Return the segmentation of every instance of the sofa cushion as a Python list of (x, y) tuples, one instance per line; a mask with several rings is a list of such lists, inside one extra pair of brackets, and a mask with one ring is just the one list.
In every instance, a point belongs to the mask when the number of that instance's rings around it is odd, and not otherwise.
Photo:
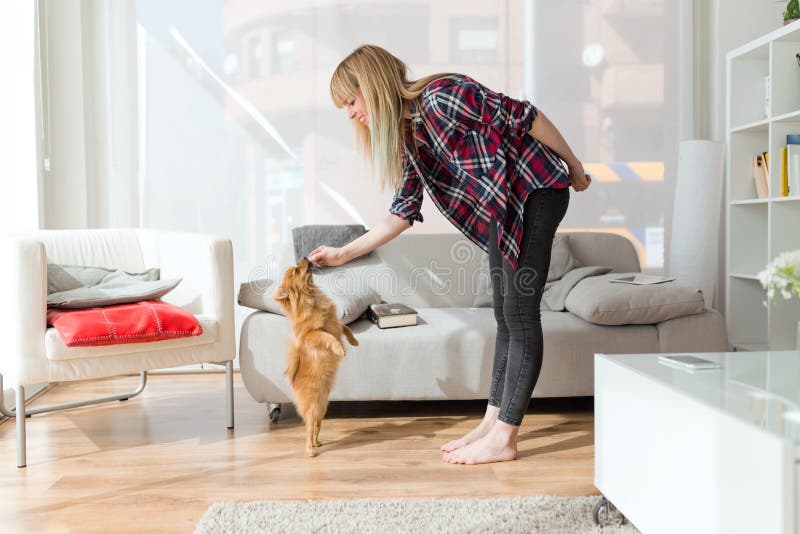
[[(330, 400), (486, 399), (490, 385), (497, 325), (491, 308), (435, 308), (419, 307), (419, 325), (382, 330), (364, 318), (349, 325), (360, 345), (356, 347), (346, 344), (347, 355), (342, 362)], [(591, 395), (593, 391), (593, 356), (594, 352), (613, 353), (658, 353), (659, 340), (656, 327), (652, 325), (635, 325), (623, 327), (602, 326), (589, 323), (567, 312), (544, 312), (540, 313), (544, 332), (544, 356), (541, 373), (532, 396), (542, 397)], [(250, 315), (243, 324), (239, 351), (241, 375), (248, 390), (257, 402), (288, 402), (293, 396), (284, 372), (286, 344), (292, 339), (290, 326), (286, 317), (258, 312)]]
[(150, 342), (182, 337), (199, 336), (202, 332), (202, 327), (191, 313), (175, 305), (158, 301), (145, 301), (104, 307), (72, 310), (48, 309), (46, 322), (56, 328), (63, 343), (68, 347), (99, 346), (107, 345)]
[(180, 283), (181, 279), (159, 280), (159, 269), (154, 268), (138, 273), (131, 273), (120, 270), (108, 269), (100, 267), (65, 265), (47, 264), (48, 292), (47, 302), (49, 307), (68, 308), (88, 308), (121, 304), (157, 299), (168, 293)]
[[(213, 317), (209, 315), (194, 315), (202, 329), (202, 333), (197, 336), (175, 338), (153, 342), (80, 347), (69, 347), (65, 345), (54, 327), (47, 328), (44, 338), (45, 352), (49, 361), (82, 360), (93, 358), (107, 357), (112, 359), (117, 356), (134, 354), (149, 353), (156, 355), (160, 358), (172, 350), (198, 347), (198, 349), (217, 342), (219, 334), (219, 322)], [(158, 362), (148, 368), (164, 368)], [(179, 361), (175, 361), (174, 366), (182, 365)], [(170, 367), (174, 365), (166, 365)]]
[(702, 290), (673, 282), (668, 282), (650, 285), (635, 285), (611, 283), (612, 279), (632, 275), (637, 273), (611, 273), (587, 278), (576, 284), (565, 300), (565, 306), (568, 311), (589, 322), (605, 325), (654, 324), (673, 318), (702, 312), (705, 308)]
[(560, 311), (564, 311), (566, 298), (574, 287), (578, 283), (585, 278), (591, 276), (596, 276), (608, 273), (611, 269), (610, 267), (600, 266), (586, 266), (572, 269), (563, 275), (560, 279), (546, 282), (540, 304), (541, 310)]
[[(367, 232), (363, 225), (305, 225), (298, 227), (292, 228), (292, 232), (294, 247), (295, 262), (298, 263), (310, 253), (318, 247), (324, 245), (332, 247), (342, 247)], [(366, 256), (372, 253), (371, 252), (364, 255)]]
[(547, 282), (559, 280), (562, 276), (576, 267), (576, 262), (570, 248), (569, 240), (571, 236), (567, 233), (556, 233), (551, 248), (551, 259), (548, 271)]
[[(367, 285), (355, 280), (356, 275), (349, 275), (345, 269), (330, 270), (327, 274), (318, 273), (314, 275), (314, 283), (335, 303), (342, 323), (347, 325), (359, 318), (371, 304), (377, 304), (381, 302), (381, 297), (377, 292)], [(282, 308), (273, 296), (278, 284), (271, 279), (265, 278), (241, 284), (238, 297), (238, 303), (243, 306), (277, 314), (284, 315)]]

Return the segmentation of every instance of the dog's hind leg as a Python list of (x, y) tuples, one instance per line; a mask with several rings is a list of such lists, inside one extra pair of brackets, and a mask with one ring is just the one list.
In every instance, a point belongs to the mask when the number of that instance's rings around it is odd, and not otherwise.
[(354, 346), (358, 346), (359, 342), (357, 340), (354, 336), (352, 331), (348, 326), (344, 325), (342, 325), (343, 331), (349, 343)]
[(316, 447), (320, 447), (322, 445), (321, 444), (319, 440), (319, 434), (321, 427), (321, 425), (322, 419), (315, 421), (315, 426), (313, 440), (315, 448)]
[(306, 453), (308, 457), (313, 457), (317, 455), (315, 439), (315, 435), (317, 423), (314, 417), (315, 407), (311, 406), (306, 412), (303, 417), (306, 431)]

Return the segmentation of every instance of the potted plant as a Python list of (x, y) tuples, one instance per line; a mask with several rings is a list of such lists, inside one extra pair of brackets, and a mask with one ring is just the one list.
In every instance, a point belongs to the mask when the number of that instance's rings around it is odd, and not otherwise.
[(783, 12), (784, 24), (785, 25), (789, 24), (799, 19), (800, 19), (800, 0), (790, 0), (787, 5), (787, 9)]
[[(766, 266), (764, 270), (758, 273), (758, 277), (762, 285), (767, 291), (767, 296), (768, 300), (773, 300), (776, 292), (780, 292), (781, 297), (787, 300), (791, 298), (793, 294), (800, 297), (800, 249), (795, 251), (782, 253)], [(800, 350), (800, 317), (798, 317), (798, 325), (797, 350)]]

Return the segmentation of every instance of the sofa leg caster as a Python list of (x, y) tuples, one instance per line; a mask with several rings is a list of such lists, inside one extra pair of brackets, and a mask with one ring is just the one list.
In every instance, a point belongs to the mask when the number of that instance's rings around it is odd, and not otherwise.
[(267, 409), (271, 422), (277, 423), (280, 417), (281, 409), (281, 403), (267, 403)]

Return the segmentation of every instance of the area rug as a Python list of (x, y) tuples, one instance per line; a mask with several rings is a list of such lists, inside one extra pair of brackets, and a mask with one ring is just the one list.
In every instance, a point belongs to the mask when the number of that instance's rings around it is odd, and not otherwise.
[(419, 533), (493, 532), (512, 533), (634, 533), (638, 531), (628, 523), (622, 526), (600, 528), (593, 523), (592, 511), (599, 497), (570, 497), (537, 496), (493, 499), (403, 499), (385, 500), (369, 499), (322, 501), (289, 501), (221, 502), (213, 504), (206, 512), (196, 528), (196, 534), (281, 532), (279, 533), (336, 533), (347, 532), (370, 533), (392, 533), (396, 532)]

